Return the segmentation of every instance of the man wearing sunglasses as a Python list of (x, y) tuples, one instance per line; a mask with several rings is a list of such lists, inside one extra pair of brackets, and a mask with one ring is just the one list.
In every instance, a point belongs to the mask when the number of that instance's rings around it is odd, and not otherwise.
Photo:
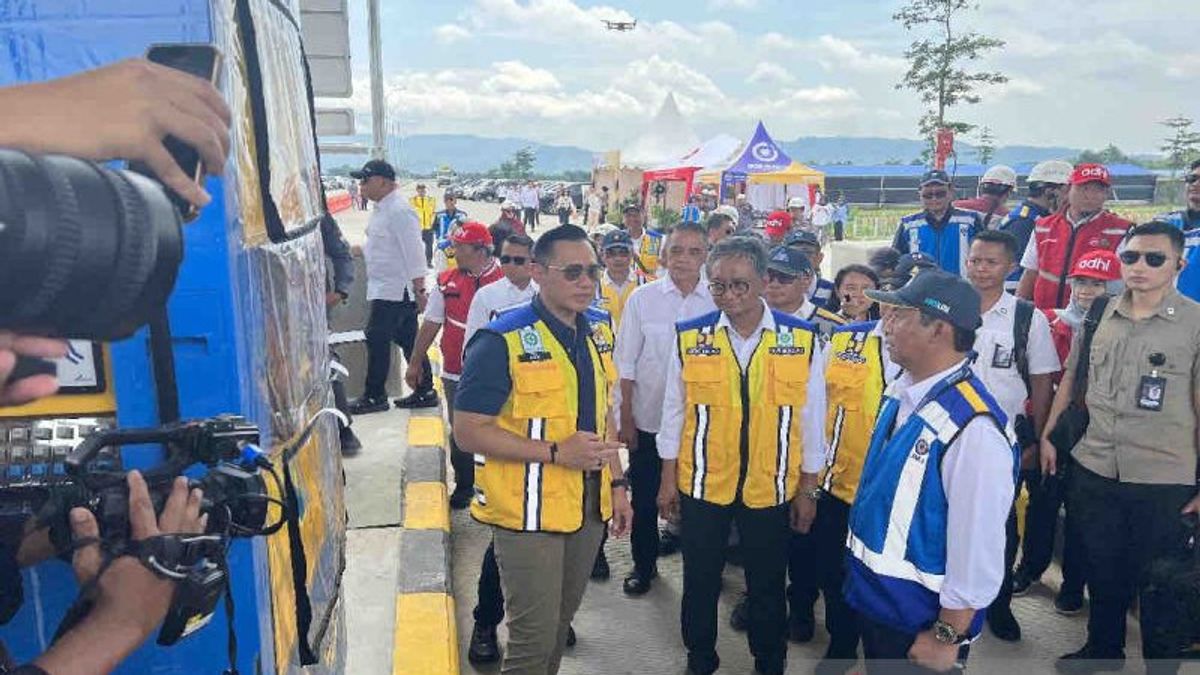
[(960, 276), (966, 274), (966, 263), (970, 242), (978, 231), (984, 229), (980, 215), (976, 212), (955, 208), (951, 204), (953, 189), (950, 177), (943, 170), (933, 169), (925, 172), (920, 181), (919, 192), (923, 211), (902, 217), (891, 247), (902, 252), (911, 253), (923, 252), (933, 257), (941, 269)]
[[(503, 278), (503, 272), (492, 256), (492, 239), (487, 227), (480, 222), (467, 221), (456, 228), (449, 236), (458, 262), (457, 267), (441, 272), (429, 299), (405, 375), (406, 383), (416, 391), (428, 368), (426, 354), (440, 332), (442, 336), (439, 345), (442, 355), (442, 380), (447, 400), (453, 400), (456, 386), (462, 372), (462, 357), (466, 324), (473, 297), (479, 289)], [(455, 487), (449, 499), (450, 508), (457, 510), (467, 508), (473, 495), (474, 479), (474, 462), (471, 455), (459, 449), (451, 440), (451, 463), (454, 470)], [(448, 419), (453, 427), (454, 417), (451, 409)]]
[(1191, 163), (1189, 171), (1183, 178), (1187, 206), (1183, 209), (1160, 215), (1154, 219), (1173, 224), (1185, 233), (1185, 258), (1189, 263), (1180, 274), (1177, 280), (1177, 288), (1185, 295), (1195, 300), (1200, 300), (1200, 159)]
[(787, 608), (784, 596), (790, 528), (807, 533), (816, 511), (817, 474), (824, 462), (824, 379), (819, 337), (810, 323), (768, 308), (763, 298), (767, 281), (768, 255), (761, 241), (736, 235), (716, 244), (707, 261), (708, 288), (719, 310), (676, 325), (675, 351), (669, 361), (657, 450), (663, 462), (658, 504), (664, 515), (680, 520), (684, 573), (681, 620), (690, 673), (710, 675), (721, 663), (716, 651), (717, 607), (727, 540), (732, 521), (737, 523), (749, 596), (748, 638), (757, 673), (781, 675), (786, 668)]
[(622, 312), (628, 299), (636, 288), (647, 283), (647, 277), (638, 270), (632, 269), (633, 253), (633, 244), (628, 232), (617, 230), (604, 235), (600, 248), (605, 271), (597, 285), (597, 293), (594, 306), (608, 313), (611, 317), (615, 330), (620, 330)]
[(540, 289), (530, 304), (506, 312), (475, 334), (467, 347), (463, 372), (456, 394), (454, 436), (461, 449), (478, 454), (484, 463), (477, 470), (472, 516), (493, 528), (494, 549), (505, 591), (509, 639), (501, 672), (553, 675), (557, 673), (573, 616), (581, 603), (608, 518), (613, 536), (624, 536), (632, 518), (614, 430), (610, 428), (612, 388), (616, 385), (616, 370), (612, 362), (613, 336), (607, 315), (590, 307), (601, 270), (585, 231), (571, 224), (550, 229), (535, 243), (532, 276)]
[(1033, 301), (1039, 309), (1065, 308), (1070, 298), (1070, 288), (1066, 278), (1076, 261), (1090, 251), (1101, 249), (1116, 252), (1132, 223), (1104, 209), (1111, 187), (1110, 173), (1103, 164), (1078, 164), (1069, 177), (1068, 208), (1038, 220), (1021, 260), (1023, 271), (1016, 295)]
[[(1124, 659), (1126, 613), (1150, 563), (1190, 556), (1186, 546), (1192, 533), (1180, 514), (1200, 512), (1196, 483), (1198, 412), (1200, 408), (1200, 306), (1174, 289), (1175, 277), (1183, 266), (1183, 233), (1172, 224), (1154, 221), (1134, 227), (1120, 256), (1125, 291), (1104, 306), (1088, 354), (1085, 401), (1091, 422), (1073, 450), (1068, 502), (1079, 526), (1091, 603), (1087, 641), (1082, 648), (1061, 658), (1057, 665), (1061, 672), (1092, 672), (1119, 669)], [(1057, 453), (1046, 431), (1041, 439), (1041, 462), (1044, 473), (1057, 474)], [(1071, 397), (1072, 387), (1060, 386), (1045, 429), (1051, 429)], [(1062, 382), (1072, 382), (1081, 357), (1078, 340), (1068, 359)], [(1141, 614), (1143, 636), (1154, 634), (1146, 613)], [(1144, 658), (1164, 656), (1145, 647)]]
[(807, 255), (798, 248), (787, 246), (778, 246), (770, 250), (768, 261), (768, 282), (765, 290), (764, 297), (771, 309), (788, 314), (812, 323), (823, 337), (828, 337), (836, 327), (847, 323), (844, 318), (812, 302), (809, 289), (815, 281), (815, 271)]

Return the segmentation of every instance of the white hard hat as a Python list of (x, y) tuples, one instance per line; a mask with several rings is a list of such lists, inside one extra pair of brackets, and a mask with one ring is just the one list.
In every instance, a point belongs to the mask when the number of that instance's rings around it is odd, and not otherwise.
[(501, 205), (501, 210), (520, 210), (516, 203), (510, 200), (505, 200)]
[(1036, 182), (1064, 185), (1068, 183), (1074, 167), (1068, 162), (1060, 160), (1050, 160), (1039, 163), (1033, 167), (1027, 179), (1028, 184)]
[(1004, 165), (996, 165), (986, 170), (981, 179), (980, 183), (990, 183), (1003, 185), (1016, 188), (1017, 184), (1017, 174), (1011, 167)]
[(807, 208), (807, 201), (800, 197), (792, 197), (788, 202), (787, 207), (788, 209), (803, 208)]
[(727, 216), (732, 219), (732, 220), (735, 225), (739, 224), (739, 214), (736, 208), (731, 205), (721, 205), (716, 208), (713, 213)]

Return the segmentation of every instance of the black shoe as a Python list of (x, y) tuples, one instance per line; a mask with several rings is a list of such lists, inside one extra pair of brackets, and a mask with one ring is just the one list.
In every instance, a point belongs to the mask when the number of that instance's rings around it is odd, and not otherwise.
[(452, 510), (461, 510), (469, 507), (473, 498), (473, 489), (462, 490), (456, 489), (451, 494), (449, 500), (449, 505)]
[(814, 638), (815, 632), (815, 619), (811, 606), (806, 613), (799, 614), (794, 613), (789, 617), (788, 628), (788, 639), (793, 642), (800, 643), (808, 643)]
[(786, 668), (786, 661), (778, 661), (768, 662), (755, 658), (755, 675), (784, 675)]
[(349, 412), (354, 416), (386, 411), (390, 409), (390, 405), (386, 397), (371, 397), (363, 396), (350, 403), (349, 408)]
[(472, 633), (468, 654), (468, 661), (474, 664), (491, 663), (499, 661), (500, 655), (496, 630), (496, 626), (486, 626), (476, 623)]
[(653, 579), (657, 576), (656, 572), (647, 575), (634, 571), (625, 578), (623, 584), (623, 590), (626, 595), (633, 596), (641, 596), (648, 592), (651, 588)]
[(343, 427), (340, 431), (339, 436), (341, 453), (343, 457), (352, 457), (358, 455), (362, 448), (362, 444), (350, 427)]
[(573, 626), (569, 626), (566, 641), (566, 647), (574, 647), (577, 641), (577, 637), (575, 632)]
[(1038, 579), (1020, 569), (1013, 574), (1011, 594), (1014, 597), (1021, 597), (1027, 594), (1030, 588)]
[(743, 593), (730, 616), (729, 624), (735, 631), (742, 632), (746, 631), (748, 627), (749, 617), (749, 610), (748, 595)]
[(680, 544), (678, 535), (673, 531), (664, 529), (659, 531), (659, 539), (658, 556), (663, 557), (678, 553)]
[(602, 581), (606, 581), (610, 579), (611, 573), (609, 565), (603, 548), (601, 548), (596, 556), (590, 576), (591, 580)]
[(717, 671), (720, 664), (720, 660), (718, 655), (714, 653), (707, 659), (694, 658), (689, 654), (687, 661), (687, 675), (711, 675)]
[(1008, 642), (1015, 642), (1021, 640), (1021, 628), (1010, 607), (1001, 607), (993, 606), (987, 610), (987, 622), (992, 632), (998, 639)]
[(1081, 650), (1061, 656), (1056, 662), (1055, 667), (1058, 672), (1063, 673), (1080, 675), (1103, 672), (1118, 672), (1124, 669), (1125, 658), (1124, 651), (1104, 652), (1094, 649), (1089, 645), (1085, 645)]
[(1059, 593), (1054, 600), (1054, 607), (1056, 612), (1062, 615), (1071, 616), (1081, 612), (1084, 605), (1084, 600), (1082, 592), (1077, 593), (1068, 591)]
[(408, 409), (430, 408), (437, 407), (439, 400), (437, 392), (433, 390), (423, 392), (415, 392), (405, 397), (393, 400), (393, 403), (397, 408)]

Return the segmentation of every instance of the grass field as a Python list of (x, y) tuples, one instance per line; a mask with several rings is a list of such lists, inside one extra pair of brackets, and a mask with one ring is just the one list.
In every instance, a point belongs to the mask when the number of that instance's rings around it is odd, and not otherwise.
[[(880, 240), (891, 239), (895, 232), (899, 220), (904, 216), (917, 211), (920, 207), (916, 204), (908, 206), (871, 207), (851, 207), (851, 220), (846, 229), (847, 238), (853, 240)], [(1119, 215), (1136, 223), (1144, 222), (1161, 213), (1171, 210), (1170, 206), (1147, 204), (1110, 204), (1109, 209)]]

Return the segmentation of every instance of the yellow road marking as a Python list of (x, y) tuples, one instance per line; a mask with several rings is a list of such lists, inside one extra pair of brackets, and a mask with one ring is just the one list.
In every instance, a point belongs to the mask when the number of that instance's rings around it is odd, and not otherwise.
[(396, 606), (394, 651), (393, 656), (393, 675), (459, 675), (458, 651), (453, 598), (445, 593), (412, 593), (398, 595)]
[(413, 416), (409, 418), (408, 435), (408, 447), (429, 446), (443, 446), (445, 438), (445, 429), (443, 421), (440, 417), (426, 416)]
[(443, 482), (412, 482), (407, 484), (405, 495), (404, 527), (408, 529), (440, 529), (448, 532), (450, 528), (446, 490)]

